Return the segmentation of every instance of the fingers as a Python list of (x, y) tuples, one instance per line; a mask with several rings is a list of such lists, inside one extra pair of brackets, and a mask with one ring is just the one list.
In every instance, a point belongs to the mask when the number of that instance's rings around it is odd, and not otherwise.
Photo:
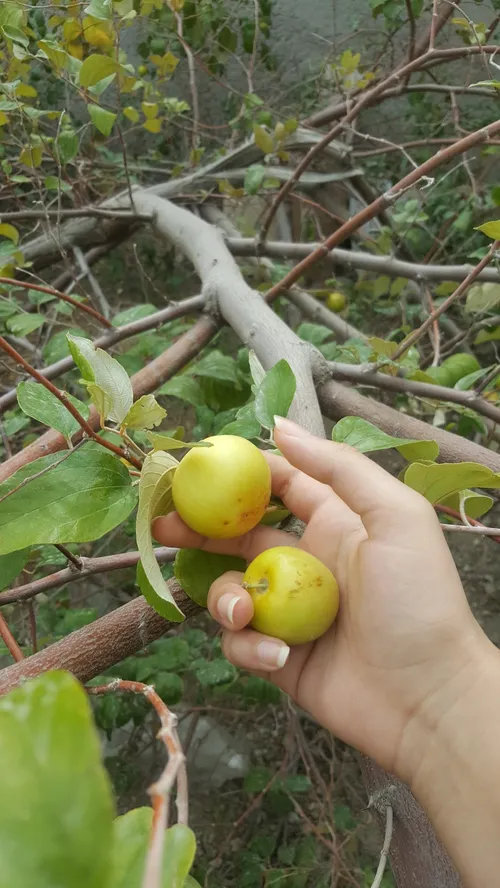
[(388, 539), (388, 531), (401, 530), (403, 514), (408, 521), (421, 515), (428, 519), (433, 511), (423, 497), (408, 488), (375, 463), (357, 451), (345, 445), (327, 441), (313, 436), (291, 421), (277, 417), (275, 435), (276, 444), (289, 462), (310, 477), (330, 486), (352, 510), (360, 516), (370, 536)]
[(312, 478), (292, 465), (285, 458), (264, 452), (272, 472), (272, 492), (282, 500), (287, 508), (298, 518), (308, 524), (316, 511), (326, 504), (335, 514), (338, 519), (346, 521), (353, 517), (353, 513), (342, 499), (336, 495), (329, 486)]
[(207, 606), (213, 618), (217, 620), (222, 626), (233, 631), (244, 628), (252, 619), (254, 611), (251, 595), (240, 585), (244, 575), (236, 571), (228, 571), (214, 581), (211, 586), (208, 597)]
[(243, 536), (229, 539), (210, 539), (191, 530), (181, 519), (178, 514), (174, 512), (156, 519), (152, 528), (154, 538), (163, 545), (184, 548), (195, 548), (210, 552), (237, 556), (249, 562), (266, 549), (278, 546), (291, 546), (298, 545), (298, 539), (292, 535), (268, 526), (258, 525), (251, 531)]

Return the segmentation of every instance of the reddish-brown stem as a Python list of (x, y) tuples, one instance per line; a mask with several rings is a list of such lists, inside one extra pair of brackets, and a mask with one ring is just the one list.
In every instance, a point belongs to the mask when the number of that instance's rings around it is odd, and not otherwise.
[(74, 307), (85, 312), (94, 318), (104, 327), (111, 328), (112, 324), (102, 315), (92, 307), (80, 302), (67, 294), (54, 289), (51, 287), (38, 284), (28, 281), (19, 281), (8, 277), (0, 276), (0, 284), (5, 284), (30, 290), (33, 290), (53, 296), (72, 305)]
[(384, 209), (395, 201), (399, 195), (422, 179), (429, 176), (435, 169), (454, 157), (481, 142), (488, 140), (490, 136), (500, 132), (500, 119), (492, 124), (477, 131), (467, 136), (434, 155), (418, 167), (414, 169), (396, 184), (385, 194), (380, 196), (370, 204), (350, 219), (335, 232), (326, 239), (323, 244), (298, 263), (275, 285), (266, 294), (266, 299), (271, 300), (295, 283), (302, 274), (318, 261), (326, 256), (331, 249), (341, 243), (355, 231), (376, 216)]
[(86, 434), (95, 441), (121, 458), (125, 458), (138, 469), (141, 470), (141, 462), (131, 454), (126, 452), (121, 448), (106, 440), (96, 433), (90, 423), (82, 417), (76, 408), (68, 398), (65, 393), (60, 391), (55, 385), (27, 362), (4, 338), (0, 336), (0, 348), (5, 352), (20, 366), (31, 376), (42, 385), (58, 399), (71, 414)]
[(0, 612), (0, 635), (13, 658), (17, 662), (24, 660), (24, 655), (12, 634), (5, 619)]
[[(322, 139), (310, 148), (296, 168), (292, 175), (284, 184), (276, 196), (263, 223), (260, 234), (260, 241), (265, 240), (280, 205), (296, 184), (313, 159), (334, 139), (341, 133), (345, 126), (357, 118), (362, 110), (382, 94), (393, 81), (402, 81), (415, 70), (421, 67), (423, 63), (433, 58), (435, 51), (431, 50), (394, 71), (390, 75), (371, 90), (362, 95), (338, 124), (331, 129)], [(483, 51), (496, 51), (496, 48), (482, 47)], [(385, 207), (381, 206), (378, 211)]]
[(29, 600), (26, 605), (28, 616), (28, 621), (30, 634), (32, 653), (35, 654), (38, 648), (37, 641), (37, 629), (35, 609), (33, 601)]

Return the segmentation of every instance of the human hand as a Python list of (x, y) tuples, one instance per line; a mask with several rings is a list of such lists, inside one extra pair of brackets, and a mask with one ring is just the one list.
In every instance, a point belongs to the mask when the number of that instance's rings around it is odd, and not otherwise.
[(223, 652), (234, 664), (269, 678), (334, 734), (375, 759), (381, 766), (408, 780), (416, 753), (406, 735), (423, 736), (410, 728), (421, 712), (431, 705), (436, 715), (454, 705), (462, 691), (461, 678), (467, 674), (467, 690), (475, 670), (480, 671), (481, 652), (489, 643), (471, 614), (452, 558), (431, 504), (384, 471), (381, 467), (349, 447), (316, 438), (288, 420), (278, 419), (274, 438), (284, 458), (266, 454), (272, 470), (273, 491), (307, 527), (301, 540), (277, 529), (260, 525), (245, 536), (229, 540), (207, 540), (189, 529), (175, 513), (156, 520), (153, 534), (163, 544), (237, 555), (249, 561), (265, 549), (281, 545), (296, 545), (312, 553), (332, 570), (340, 586), (341, 601), (337, 622), (316, 642), (291, 648), (246, 628), (253, 615), (252, 598), (240, 585), (242, 575), (234, 572), (223, 575), (211, 587), (208, 604), (212, 616), (224, 626)]

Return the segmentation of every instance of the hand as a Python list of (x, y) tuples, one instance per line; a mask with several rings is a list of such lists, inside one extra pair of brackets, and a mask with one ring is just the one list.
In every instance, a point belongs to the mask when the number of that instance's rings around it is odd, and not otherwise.
[(201, 548), (208, 551), (238, 555), (249, 561), (263, 550), (277, 545), (296, 545), (314, 554), (334, 572), (342, 592), (339, 615), (333, 627), (319, 641), (291, 648), (246, 628), (253, 614), (251, 597), (240, 585), (241, 573), (224, 574), (211, 587), (208, 604), (211, 614), (224, 626), (223, 651), (229, 660), (274, 682), (329, 730), (405, 780), (419, 751), (411, 748), (409, 737), (423, 735), (410, 729), (420, 713), (431, 705), (437, 717), (455, 704), (462, 691), (461, 678), (467, 675), (467, 691), (474, 674), (480, 675), (483, 649), (490, 645), (470, 612), (457, 571), (431, 504), (366, 457), (347, 446), (318, 439), (288, 420), (278, 419), (274, 440), (285, 458), (266, 453), (272, 470), (273, 491), (307, 527), (301, 540), (277, 529), (259, 526), (240, 539), (209, 541), (187, 528), (175, 513), (156, 520), (154, 535), (164, 545)]

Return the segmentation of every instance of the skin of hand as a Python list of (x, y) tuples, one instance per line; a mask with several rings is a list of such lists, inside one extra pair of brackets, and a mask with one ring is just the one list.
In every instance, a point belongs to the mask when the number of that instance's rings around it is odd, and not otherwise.
[[(265, 549), (281, 545), (296, 545), (314, 554), (332, 570), (340, 586), (340, 612), (334, 625), (316, 642), (291, 648), (246, 628), (254, 613), (251, 598), (240, 584), (242, 574), (226, 573), (211, 586), (208, 605), (212, 616), (223, 625), (223, 651), (229, 660), (274, 682), (331, 732), (410, 784), (438, 823), (440, 833), (452, 853), (463, 844), (460, 829), (453, 827), (453, 812), (444, 817), (446, 806), (427, 784), (439, 785), (435, 768), (451, 766), (455, 736), (463, 731), (461, 706), (470, 705), (485, 684), (485, 676), (497, 675), (497, 686), (491, 692), (500, 696), (500, 668), (498, 651), (486, 637), (470, 611), (457, 571), (433, 507), (419, 494), (406, 487), (371, 460), (347, 446), (316, 438), (291, 421), (276, 417), (275, 441), (283, 457), (267, 454), (272, 473), (272, 490), (307, 527), (301, 539), (272, 527), (260, 526), (239, 539), (209, 541), (187, 528), (175, 513), (156, 520), (153, 535), (163, 544), (237, 555), (249, 561)], [(444, 752), (438, 741), (438, 725), (450, 747)], [(452, 787), (444, 781), (442, 792), (445, 796), (458, 782), (452, 778)], [(467, 861), (459, 860), (463, 874), (468, 878)], [(495, 879), (500, 865), (500, 849), (496, 852)], [(457, 769), (462, 758), (461, 750), (456, 751)], [(500, 830), (500, 805), (495, 826)]]

